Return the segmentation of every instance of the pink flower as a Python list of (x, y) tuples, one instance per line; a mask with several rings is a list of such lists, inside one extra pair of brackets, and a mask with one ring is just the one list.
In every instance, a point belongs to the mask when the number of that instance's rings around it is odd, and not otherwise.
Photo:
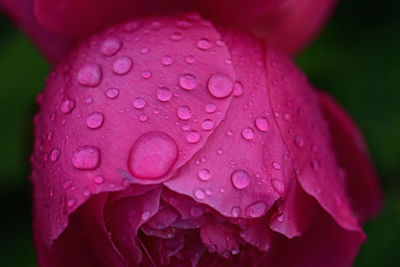
[[(270, 42), (288, 52), (296, 50), (319, 28), (322, 17), (327, 14), (333, 1), (318, 1), (323, 7), (307, 23), (299, 24), (299, 18), (314, 11), (315, 1), (235, 1), (235, 5), (228, 6), (229, 1), (220, 1), (214, 6), (212, 1), (189, 1), (187, 7), (177, 0), (169, 7), (186, 9), (197, 5), (200, 11), (222, 24), (214, 24), (193, 13), (128, 20), (82, 40), (76, 47), (61, 60), (47, 80), (46, 90), (37, 97), (41, 112), (35, 117), (35, 145), (32, 157), (34, 196), (34, 237), (40, 266), (345, 266), (351, 265), (365, 236), (360, 226), (378, 211), (381, 203), (381, 194), (377, 180), (368, 158), (361, 134), (345, 113), (329, 96), (314, 90), (305, 77), (287, 56), (275, 49)], [(107, 1), (52, 1), (36, 0), (35, 11), (42, 26), (26, 23), (26, 28), (33, 38), (44, 43), (43, 49), (53, 59), (57, 59), (68, 49), (59, 45), (72, 44), (88, 33), (129, 16), (161, 11), (163, 2), (117, 1), (110, 7)], [(268, 42), (236, 29), (225, 26), (222, 22), (236, 23), (263, 36)], [(21, 10), (7, 1), (9, 10)]]

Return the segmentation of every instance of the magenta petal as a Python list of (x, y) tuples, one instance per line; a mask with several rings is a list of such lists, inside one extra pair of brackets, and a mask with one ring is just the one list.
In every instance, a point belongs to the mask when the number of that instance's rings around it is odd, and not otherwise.
[(368, 156), (368, 152), (361, 133), (358, 128), (353, 122), (346, 112), (329, 96), (323, 92), (319, 92), (319, 98), (321, 102), (324, 113), (329, 122), (330, 130), (332, 135), (333, 145), (337, 155), (340, 165), (344, 168), (348, 190), (352, 206), (358, 217), (362, 221), (376, 214), (382, 206), (382, 194), (380, 185), (374, 169)]
[(278, 237), (274, 242), (269, 257), (267, 266), (298, 267), (320, 266), (333, 267), (348, 267), (352, 266), (354, 260), (359, 250), (359, 248), (365, 238), (360, 232), (349, 231), (343, 228), (339, 225), (325, 212), (319, 211), (313, 222), (308, 229), (302, 236), (289, 239), (282, 237)]
[(33, 12), (33, 0), (0, 0), (0, 5), (5, 11), (25, 33), (29, 35), (44, 55), (53, 63), (57, 62), (61, 59), (63, 55), (67, 53), (72, 44), (75, 40), (62, 34), (52, 32), (38, 23)]
[(270, 48), (267, 52), (266, 60), (268, 71), (268, 86), (272, 104), (274, 108), (275, 120), (278, 124), (281, 133), (289, 150), (291, 160), (296, 171), (297, 178), (300, 184), (306, 192), (316, 198), (320, 205), (344, 228), (348, 230), (361, 231), (359, 224), (351, 209), (350, 201), (347, 196), (345, 184), (340, 175), (340, 169), (335, 157), (334, 151), (331, 145), (330, 131), (319, 106), (319, 100), (316, 94), (306, 80), (305, 76), (286, 57)]
[(235, 228), (231, 225), (220, 223), (208, 223), (200, 228), (200, 233), (201, 241), (206, 248), (207, 248), (210, 253), (217, 253), (223, 257), (225, 252), (234, 251), (239, 251), (239, 245), (236, 241), (235, 234)]
[(104, 193), (96, 196), (92, 198), (79, 208), (71, 217), (69, 225), (65, 232), (55, 241), (51, 249), (41, 242), (40, 229), (37, 225), (43, 223), (41, 220), (46, 217), (36, 216), (34, 218), (36, 248), (38, 251), (38, 264), (41, 266), (58, 266), (62, 267), (77, 266), (126, 266), (126, 261), (119, 253), (106, 229), (104, 221), (103, 208), (108, 194)]

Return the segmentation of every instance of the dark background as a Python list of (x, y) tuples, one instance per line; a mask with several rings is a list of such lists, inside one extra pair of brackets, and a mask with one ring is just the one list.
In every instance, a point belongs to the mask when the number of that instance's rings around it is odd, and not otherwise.
[[(368, 235), (368, 241), (364, 244), (356, 261), (356, 266), (400, 266), (400, 32), (400, 1), (385, 1), (347, 0), (340, 3), (331, 21), (316, 41), (297, 57), (298, 63), (314, 85), (331, 93), (343, 107), (347, 109), (364, 133), (385, 191), (385, 206), (380, 216), (366, 225), (365, 229)], [(51, 69), (32, 45), (5, 17), (0, 14), (0, 180), (0, 266), (35, 266), (34, 252), (31, 237), (31, 188), (28, 181), (29, 169), (29, 155), (31, 151), (32, 135), (32, 118), (37, 108), (35, 104), (35, 96), (43, 87), (45, 78)]]

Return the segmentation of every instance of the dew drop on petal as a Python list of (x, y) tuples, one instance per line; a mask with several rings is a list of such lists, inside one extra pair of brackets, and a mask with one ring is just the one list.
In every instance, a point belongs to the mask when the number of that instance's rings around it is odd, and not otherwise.
[(285, 191), (285, 187), (282, 181), (278, 179), (272, 179), (271, 182), (271, 184), (273, 188), (278, 194), (282, 195)]
[(241, 214), (241, 212), (242, 212), (240, 207), (236, 206), (234, 206), (231, 210), (231, 214), (234, 218), (238, 218)]
[(99, 166), (100, 160), (100, 151), (97, 147), (88, 145), (86, 146), (82, 146), (75, 150), (72, 157), (72, 163), (75, 168), (82, 170), (91, 170), (95, 169)]
[(180, 32), (175, 32), (171, 35), (171, 39), (175, 41), (178, 41), (182, 39), (182, 36)]
[(102, 76), (102, 71), (100, 65), (99, 65), (95, 63), (87, 63), (81, 67), (78, 73), (77, 78), (78, 82), (82, 85), (91, 87), (95, 87), (100, 83)]
[(149, 211), (144, 211), (141, 216), (142, 220), (146, 221), (147, 220), (149, 219), (151, 214), (150, 213)]
[(64, 100), (61, 104), (61, 108), (60, 106), (61, 111), (65, 114), (68, 114), (72, 112), (75, 106), (75, 101), (72, 99), (68, 99)]
[(267, 209), (267, 205), (265, 202), (261, 201), (250, 204), (245, 210), (245, 215), (252, 218), (257, 218), (262, 216), (266, 213)]
[(318, 171), (320, 167), (320, 163), (318, 159), (313, 158), (312, 160), (311, 158), (310, 164), (312, 168), (314, 171)]
[(203, 39), (198, 40), (196, 44), (198, 48), (202, 50), (206, 50), (210, 48), (211, 46), (211, 44), (209, 40), (205, 38), (201, 38)]
[(296, 146), (301, 147), (305, 146), (304, 145), (304, 139), (300, 136), (296, 135), (294, 138), (294, 142)]
[(168, 88), (164, 87), (162, 87), (158, 89), (156, 95), (157, 95), (157, 99), (162, 102), (166, 102), (170, 100), (172, 96), (172, 92)]
[(239, 81), (236, 81), (234, 85), (233, 94), (235, 96), (241, 96), (243, 94), (244, 90), (243, 84)]
[(182, 88), (186, 90), (193, 90), (197, 85), (197, 80), (195, 76), (191, 74), (182, 74), (179, 79), (179, 83)]
[(172, 57), (167, 55), (165, 56), (163, 56), (161, 61), (163, 65), (168, 66), (172, 64), (173, 62)]
[(211, 172), (207, 169), (202, 169), (198, 171), (198, 178), (203, 181), (208, 181), (211, 177)]
[(155, 179), (164, 176), (174, 165), (178, 156), (178, 149), (174, 140), (168, 135), (162, 132), (156, 131), (146, 133), (140, 136), (133, 145), (130, 151), (128, 165), (130, 172), (136, 177), (148, 179)]
[(242, 170), (237, 170), (232, 173), (231, 178), (232, 183), (236, 189), (243, 189), (247, 187), (248, 186), (250, 181), (250, 177), (248, 173), (246, 171)]
[(113, 99), (117, 98), (119, 94), (119, 90), (115, 88), (112, 88), (108, 89), (105, 93), (105, 94), (108, 98)]
[(187, 142), (193, 144), (199, 142), (201, 136), (200, 135), (196, 130), (194, 130), (190, 132), (186, 135), (186, 138)]
[(214, 123), (213, 121), (209, 119), (205, 119), (202, 123), (201, 126), (203, 130), (208, 131), (212, 130), (214, 127)]
[(275, 170), (280, 170), (281, 169), (281, 165), (277, 162), (274, 161), (272, 164), (273, 168), (277, 169)]
[(197, 206), (193, 206), (195, 207), (191, 207), (189, 213), (190, 211), (190, 215), (195, 218), (197, 218), (203, 215), (204, 212), (202, 208)]
[(265, 132), (266, 131), (269, 129), (269, 120), (268, 122), (267, 118), (263, 117), (260, 117), (256, 119), (254, 123), (256, 127), (259, 131)]
[(138, 97), (136, 98), (135, 98), (133, 102), (133, 106), (137, 109), (142, 109), (146, 106), (146, 102), (145, 99), (141, 98), (142, 97)]
[(194, 195), (197, 199), (201, 200), (205, 198), (206, 195), (204, 190), (200, 188), (199, 188), (194, 191)]
[(205, 109), (206, 112), (209, 113), (214, 113), (216, 110), (216, 105), (211, 103), (210, 104), (206, 104)]
[(233, 90), (233, 81), (230, 77), (225, 74), (222, 73), (212, 74), (208, 81), (208, 90), (211, 95), (217, 98), (225, 98), (232, 94)]
[(61, 152), (61, 150), (57, 148), (55, 148), (51, 150), (50, 155), (50, 160), (54, 162), (55, 162), (59, 159)]
[(104, 182), (104, 178), (101, 176), (97, 176), (94, 178), (94, 182), (98, 185), (102, 184)]
[(132, 67), (133, 63), (132, 59), (126, 56), (123, 56), (116, 59), (113, 64), (113, 71), (117, 74), (122, 75), (128, 73)]
[(183, 105), (184, 106), (179, 106), (177, 110), (177, 114), (179, 118), (183, 120), (187, 120), (191, 118), (192, 114), (191, 112), (191, 108), (189, 106)]
[(111, 56), (118, 52), (120, 49), (122, 45), (121, 41), (117, 38), (114, 38), (113, 37), (106, 39), (102, 44), (100, 49), (101, 49), (102, 54), (105, 56)]
[(241, 130), (243, 131), (241, 133), (243, 138), (247, 140), (252, 140), (254, 137), (254, 130), (252, 128), (248, 127), (245, 128)]
[(104, 116), (103, 113), (98, 112), (94, 112), (90, 114), (89, 114), (86, 120), (86, 123), (89, 128), (94, 129), (100, 128), (103, 124), (104, 120)]

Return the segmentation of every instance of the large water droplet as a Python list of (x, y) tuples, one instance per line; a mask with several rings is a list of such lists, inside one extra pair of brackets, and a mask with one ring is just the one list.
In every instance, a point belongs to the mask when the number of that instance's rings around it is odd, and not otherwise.
[(266, 213), (267, 209), (267, 205), (265, 202), (261, 201), (260, 202), (256, 202), (252, 204), (249, 205), (245, 210), (245, 215), (249, 217), (256, 218), (263, 216)]
[(65, 114), (69, 114), (74, 109), (75, 105), (75, 101), (72, 99), (68, 99), (64, 100), (61, 104), (61, 108), (60, 106), (61, 111)]
[(203, 39), (198, 40), (196, 44), (198, 48), (202, 50), (206, 50), (210, 48), (211, 46), (211, 44), (209, 40), (205, 38), (201, 38)]
[(141, 98), (142, 97), (138, 97), (134, 99), (133, 102), (133, 106), (137, 109), (143, 109), (146, 105), (146, 103), (145, 99)]
[(267, 118), (263, 117), (260, 117), (256, 119), (254, 123), (256, 127), (259, 131), (265, 132), (266, 131), (269, 129), (269, 120), (268, 122)]
[(83, 170), (90, 170), (95, 169), (99, 166), (100, 160), (100, 151), (97, 147), (88, 145), (86, 146), (82, 146), (77, 149), (73, 154), (72, 159), (72, 163), (75, 168)]
[(184, 74), (180, 76), (179, 81), (180, 86), (184, 89), (189, 90), (193, 90), (197, 85), (197, 80), (195, 76), (191, 74)]
[(87, 63), (81, 67), (78, 73), (77, 78), (78, 82), (82, 85), (91, 87), (95, 87), (100, 83), (102, 76), (102, 72), (101, 68), (98, 64), (94, 63)]
[(101, 51), (103, 55), (107, 56), (111, 56), (118, 52), (120, 49), (122, 44), (120, 40), (116, 38), (111, 37), (107, 39), (106, 39), (101, 46)]
[(248, 127), (245, 128), (241, 130), (243, 131), (241, 133), (243, 138), (247, 140), (252, 140), (254, 137), (254, 130), (252, 128)]
[(230, 96), (233, 91), (233, 81), (230, 77), (225, 74), (219, 73), (215, 74), (214, 74), (209, 78), (208, 85), (208, 89), (211, 95), (217, 98), (224, 98)]
[(199, 142), (201, 136), (200, 136), (199, 132), (196, 131), (196, 130), (192, 130), (194, 131), (189, 132), (186, 137), (187, 142), (188, 142), (192, 144)]
[(125, 74), (131, 70), (133, 63), (132, 59), (126, 56), (123, 56), (116, 59), (113, 64), (113, 71), (118, 74), (121, 75)]
[(177, 160), (178, 150), (176, 143), (170, 136), (162, 132), (156, 131), (154, 132), (149, 132), (142, 135), (136, 140), (130, 151), (128, 166), (130, 171), (135, 177), (151, 179), (159, 178), (165, 175), (173, 166)]
[(177, 110), (177, 114), (179, 118), (183, 120), (187, 120), (191, 118), (192, 115), (191, 110), (189, 106), (183, 105), (184, 106), (179, 106)]
[(86, 123), (88, 127), (92, 129), (96, 129), (102, 126), (104, 121), (104, 117), (103, 113), (98, 112), (94, 112), (90, 114), (89, 114), (86, 120)]
[(207, 169), (202, 169), (198, 171), (198, 176), (200, 180), (204, 181), (208, 181), (211, 177), (211, 172)]
[(249, 185), (250, 179), (249, 174), (244, 170), (237, 170), (233, 172), (231, 176), (232, 183), (236, 189), (243, 189), (247, 187)]

